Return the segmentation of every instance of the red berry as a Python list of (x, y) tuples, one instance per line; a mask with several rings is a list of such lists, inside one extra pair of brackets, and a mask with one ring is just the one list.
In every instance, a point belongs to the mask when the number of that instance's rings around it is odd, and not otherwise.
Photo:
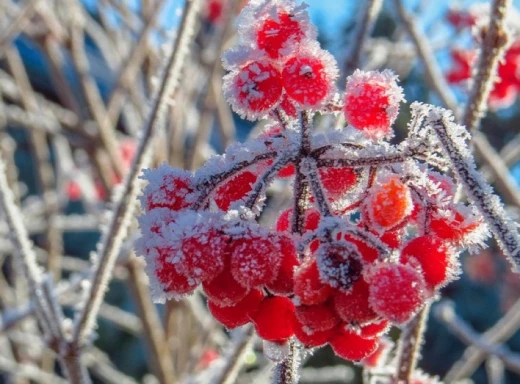
[(289, 97), (301, 107), (310, 108), (318, 107), (332, 92), (336, 75), (336, 71), (334, 60), (330, 59), (330, 55), (324, 51), (320, 51), (319, 55), (308, 55), (296, 56), (286, 62), (282, 74), (283, 85)]
[(297, 111), (296, 107), (292, 102), (287, 96), (288, 95), (284, 95), (280, 104), (279, 108), (281, 108), (288, 116), (293, 118), (297, 117)]
[(424, 303), (425, 299), (425, 285), (424, 280), (420, 274), (416, 270), (409, 266), (400, 264), (383, 263), (373, 268), (369, 276), (370, 293), (369, 298), (371, 306), (375, 312), (392, 322), (397, 323), (404, 323), (411, 319)]
[(248, 288), (258, 287), (273, 282), (277, 276), (281, 262), (283, 258), (279, 245), (275, 236), (264, 237), (251, 234), (246, 235), (242, 238), (234, 239), (231, 245), (231, 271), (234, 278), (242, 285)]
[[(310, 208), (306, 211), (304, 223), (304, 231), (313, 231), (317, 229), (319, 225), (320, 219), (320, 214), (318, 210)], [(276, 224), (276, 230), (279, 232), (290, 231), (292, 219), (292, 215), (293, 209), (291, 208), (286, 210), (280, 214)]]
[(167, 293), (171, 293), (175, 295), (180, 295), (191, 294), (196, 288), (198, 284), (195, 280), (185, 276), (178, 272), (175, 264), (167, 260), (168, 257), (172, 255), (175, 251), (170, 248), (157, 248), (158, 256), (154, 261), (155, 265), (155, 271), (157, 278), (160, 283), (163, 290)]
[(301, 323), (313, 331), (324, 331), (333, 328), (340, 322), (340, 318), (339, 318), (330, 302), (327, 302), (322, 304), (309, 306), (304, 305), (295, 307), (295, 315)]
[(317, 262), (321, 280), (333, 287), (341, 290), (348, 291), (356, 281), (360, 278), (363, 267), (361, 259), (358, 252), (354, 247), (347, 244), (335, 243), (321, 245), (317, 252)]
[(347, 360), (358, 361), (367, 357), (376, 350), (378, 343), (378, 339), (365, 339), (353, 332), (346, 330), (341, 330), (341, 332), (331, 339), (329, 343), (336, 355)]
[(389, 229), (401, 223), (412, 211), (413, 205), (410, 191), (407, 185), (404, 184), (397, 175), (392, 175), (371, 189), (366, 205), (369, 215), (370, 221), (375, 224), (384, 229)]
[(308, 260), (301, 265), (295, 272), (294, 277), (294, 292), (301, 304), (308, 305), (315, 305), (323, 303), (331, 296), (334, 291), (332, 287), (322, 282), (320, 278), (318, 268), (315, 260)]
[(284, 54), (282, 51), (293, 44), (299, 43), (304, 36), (304, 31), (299, 21), (295, 19), (293, 15), (283, 12), (278, 12), (276, 19), (270, 18), (266, 19), (261, 25), (257, 32), (257, 41), (258, 47), (266, 52), (268, 56), (275, 59)]
[(244, 171), (227, 181), (217, 188), (214, 199), (217, 206), (223, 211), (227, 211), (233, 202), (243, 199), (252, 190), (253, 186), (257, 179), (256, 175), (249, 171)]
[(203, 282), (202, 285), (205, 293), (210, 300), (216, 304), (222, 307), (234, 305), (245, 297), (249, 293), (249, 289), (244, 287), (235, 280), (232, 275), (229, 263), (226, 263), (225, 267), (221, 273), (212, 280)]
[(208, 308), (212, 315), (217, 320), (227, 328), (232, 329), (240, 326), (249, 323), (251, 318), (259, 309), (264, 296), (262, 291), (255, 289), (250, 292), (246, 297), (232, 306), (225, 307), (221, 307), (211, 301), (208, 301)]
[(469, 208), (465, 209), (466, 213), (462, 210), (466, 207), (454, 207), (452, 211), (452, 217), (444, 217), (434, 213), (429, 223), (431, 232), (441, 239), (456, 243), (462, 242), (467, 235), (478, 229), (481, 224), (480, 220), (476, 218)]
[(393, 346), (393, 342), (385, 338), (381, 338), (378, 346), (375, 351), (365, 358), (361, 362), (364, 367), (373, 369), (384, 365), (386, 359), (388, 354)]
[(372, 263), (379, 259), (379, 255), (378, 251), (367, 243), (367, 242), (355, 237), (345, 233), (345, 240), (350, 243), (356, 246), (357, 249), (363, 260), (368, 263)]
[(387, 70), (380, 72), (373, 71), (367, 72), (356, 70), (353, 75), (348, 77), (345, 94), (344, 107), (345, 117), (349, 124), (370, 136), (378, 139), (391, 134), (391, 127), (397, 117), (399, 109), (399, 103), (404, 100), (402, 90), (397, 84), (396, 77), (391, 71)]
[(429, 289), (434, 289), (444, 284), (449, 277), (449, 273), (452, 266), (452, 255), (441, 239), (433, 236), (420, 236), (408, 242), (401, 252), (401, 262), (415, 267), (420, 267), (424, 279)]
[(369, 303), (369, 286), (363, 279), (359, 279), (354, 283), (350, 292), (337, 291), (334, 296), (334, 302), (335, 310), (343, 321), (350, 324), (364, 324), (376, 320), (378, 316), (371, 307)]
[(266, 61), (256, 61), (250, 63), (236, 71), (234, 71), (224, 77), (224, 91), (226, 96), (234, 111), (241, 115), (251, 119), (254, 119), (266, 113), (274, 107), (279, 102), (282, 95), (282, 82), (280, 73), (275, 66)]
[(320, 168), (319, 171), (320, 178), (323, 186), (328, 193), (330, 199), (335, 200), (339, 198), (351, 189), (357, 183), (357, 173), (351, 168), (347, 168), (344, 167), (340, 168)]
[(285, 297), (279, 297), (276, 296), (265, 298), (260, 305), (260, 308), (252, 318), (256, 331), (260, 337), (266, 340), (276, 342), (283, 342), (290, 338), (294, 333), (293, 325), (294, 321), (294, 305), (291, 300)]
[(321, 346), (327, 343), (337, 332), (337, 328), (331, 328), (327, 330), (323, 331), (312, 330), (308, 327), (304, 325), (295, 317), (293, 323), (293, 327), (294, 333), (297, 339), (307, 348), (313, 348)]
[(210, 229), (209, 231), (205, 231), (193, 234), (193, 235), (182, 240), (181, 251), (183, 255), (180, 268), (185, 275), (201, 281), (211, 280), (222, 272), (224, 268), (224, 261), (229, 252), (229, 237), (219, 233), (214, 229)]
[(278, 274), (274, 281), (267, 284), (267, 288), (269, 291), (278, 295), (287, 296), (292, 294), (294, 290), (294, 270), (300, 263), (293, 240), (288, 236), (280, 235), (280, 243), (282, 258)]
[(380, 320), (380, 321), (368, 324), (360, 327), (360, 336), (364, 338), (372, 338), (381, 336), (389, 330), (390, 326), (389, 322), (386, 320)]
[(192, 174), (189, 172), (173, 168), (163, 163), (158, 169), (149, 170), (145, 170), (143, 178), (149, 182), (143, 191), (143, 195), (142, 200), (144, 209), (148, 211), (158, 208), (166, 208), (176, 211), (189, 207), (192, 203), (193, 195)]

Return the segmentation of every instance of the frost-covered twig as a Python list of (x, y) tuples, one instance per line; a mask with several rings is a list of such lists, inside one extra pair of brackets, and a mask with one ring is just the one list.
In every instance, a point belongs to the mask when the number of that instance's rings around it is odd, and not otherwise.
[(501, 360), (507, 368), (517, 373), (520, 373), (520, 355), (512, 352), (503, 345), (490, 344), (487, 340), (479, 335), (465, 322), (457, 316), (452, 305), (446, 302), (438, 304), (434, 311), (435, 316), (447, 326), (449, 330), (465, 343), (469, 345), (473, 345), (487, 355), (492, 355), (497, 357)]
[(519, 272), (520, 264), (520, 237), (516, 224), (510, 220), (500, 200), (494, 193), (491, 187), (486, 183), (481, 174), (477, 172), (472, 158), (463, 138), (457, 136), (457, 130), (463, 129), (453, 123), (453, 116), (445, 110), (437, 109), (434, 113), (430, 122), (432, 128), (441, 143), (446, 154), (452, 161), (454, 171), (464, 188), (470, 202), (474, 204), (486, 221), (496, 240), (510, 260), (514, 267), (515, 272)]
[(398, 359), (397, 366), (396, 379), (400, 382), (407, 383), (409, 382), (417, 364), (423, 340), (423, 335), (426, 328), (426, 322), (428, 318), (430, 305), (426, 305), (409, 323), (407, 323), (401, 334), (399, 341)]
[[(520, 300), (518, 300), (505, 315), (491, 328), (482, 335), (486, 343), (492, 345), (506, 342), (509, 338), (513, 336), (520, 327)], [(480, 349), (471, 345), (466, 350), (459, 361), (454, 364), (445, 377), (446, 382), (450, 382), (458, 380), (464, 377), (469, 377), (479, 366), (487, 355)]]
[(360, 4), (360, 8), (358, 20), (360, 20), (350, 38), (351, 45), (351, 49), (345, 66), (346, 70), (346, 74), (349, 74), (358, 68), (360, 68), (361, 59), (364, 46), (365, 43), (370, 36), (382, 6), (383, 0), (370, 0)]
[(298, 382), (298, 375), (297, 371), (299, 366), (300, 359), (299, 354), (300, 352), (296, 343), (296, 341), (292, 340), (289, 343), (289, 352), (287, 357), (274, 367), (272, 377), (272, 384), (294, 384)]
[(254, 329), (251, 325), (247, 325), (240, 330), (238, 335), (232, 339), (227, 351), (224, 352), (224, 364), (220, 371), (215, 374), (210, 384), (231, 384), (235, 382), (240, 370), (244, 363), (246, 353), (250, 350), (255, 336)]
[(493, 0), (491, 7), (491, 11), (489, 17), (489, 24), (486, 29), (477, 69), (470, 98), (467, 103), (462, 120), (467, 129), (471, 132), (478, 128), (482, 119), (487, 111), (488, 99), (495, 83), (498, 65), (501, 58), (509, 42), (509, 36), (505, 24), (507, 14), (511, 7), (511, 0)]
[(150, 160), (152, 139), (157, 126), (163, 122), (167, 105), (169, 98), (177, 86), (180, 74), (185, 62), (184, 58), (189, 46), (193, 33), (200, 2), (199, 0), (186, 1), (186, 6), (182, 22), (180, 26), (180, 32), (166, 66), (163, 80), (152, 107), (149, 120), (144, 128), (137, 153), (131, 170), (127, 176), (124, 185), (123, 193), (115, 203), (109, 227), (103, 234), (98, 250), (99, 259), (94, 261), (93, 278), (88, 298), (77, 318), (74, 333), (74, 342), (79, 345), (85, 341), (92, 331), (100, 304), (108, 287), (107, 287), (118, 252), (130, 224), (137, 204), (137, 196), (139, 189), (138, 177), (141, 170), (146, 167)]

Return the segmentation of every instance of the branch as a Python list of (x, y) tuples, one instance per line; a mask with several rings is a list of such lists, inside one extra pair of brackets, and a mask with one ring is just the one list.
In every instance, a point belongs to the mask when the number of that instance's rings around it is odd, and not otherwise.
[(498, 65), (510, 40), (505, 25), (506, 14), (511, 6), (511, 0), (494, 0), (492, 4), (489, 25), (485, 33), (485, 37), (479, 60), (478, 69), (474, 81), (470, 98), (467, 103), (462, 120), (467, 129), (471, 132), (478, 128), (481, 120), (485, 115), (487, 111), (489, 96), (495, 83)]
[(98, 246), (99, 259), (94, 261), (93, 272), (93, 277), (86, 302), (77, 316), (74, 331), (74, 343), (78, 346), (86, 341), (93, 329), (98, 311), (108, 286), (119, 249), (127, 232), (137, 204), (137, 197), (140, 186), (138, 179), (141, 169), (147, 166), (150, 160), (152, 139), (157, 127), (161, 125), (164, 119), (169, 98), (174, 92), (177, 87), (180, 74), (185, 62), (184, 58), (192, 38), (200, 1), (196, 0), (186, 1), (184, 16), (180, 28), (180, 33), (166, 66), (159, 90), (153, 104), (149, 119), (144, 127), (142, 135), (133, 165), (124, 183), (123, 192), (115, 202), (112, 216), (107, 230), (103, 233), (102, 238)]

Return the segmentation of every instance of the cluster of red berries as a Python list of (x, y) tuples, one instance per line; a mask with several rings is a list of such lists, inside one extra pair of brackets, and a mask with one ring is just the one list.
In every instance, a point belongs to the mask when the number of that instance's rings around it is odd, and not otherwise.
[[(498, 109), (510, 107), (515, 101), (520, 90), (520, 40), (516, 37), (513, 42), (507, 50), (497, 69), (497, 78), (488, 100), (489, 106), (494, 109)], [(453, 66), (447, 73), (447, 79), (449, 83), (456, 84), (469, 81), (473, 76), (478, 55), (476, 50), (454, 48), (451, 52)], [(447, 19), (457, 30), (462, 30), (472, 28), (477, 28), (478, 24), (483, 24), (480, 20), (484, 19), (489, 16), (479, 7), (476, 9), (461, 10), (451, 9), (447, 15)]]
[[(356, 361), (365, 359), (372, 364), (382, 356), (381, 338), (391, 325), (407, 323), (448, 282), (456, 276), (458, 265), (457, 254), (464, 247), (479, 244), (486, 233), (482, 221), (465, 204), (454, 202), (455, 188), (452, 179), (433, 170), (428, 163), (428, 153), (420, 152), (414, 157), (420, 135), (415, 135), (398, 147), (382, 140), (392, 136), (392, 125), (397, 117), (402, 91), (391, 72), (355, 72), (348, 80), (342, 100), (327, 104), (333, 85), (335, 65), (323, 51), (317, 54), (313, 31), (304, 8), (288, 0), (263, 1), (254, 0), (244, 9), (239, 22), (243, 45), (227, 54), (226, 65), (231, 71), (225, 80), (228, 99), (235, 110), (251, 118), (270, 114), (277, 122), (254, 140), (230, 146), (224, 155), (211, 157), (195, 174), (163, 165), (154, 170), (145, 170), (143, 178), (148, 181), (141, 198), (144, 213), (139, 220), (142, 235), (137, 244), (138, 254), (144, 255), (155, 295), (162, 299), (177, 298), (193, 293), (201, 284), (213, 316), (229, 329), (252, 322), (260, 338), (275, 343), (283, 343), (294, 337), (308, 349), (330, 343), (337, 356)], [(295, 206), (280, 213), (273, 225), (267, 228), (257, 223), (269, 185), (276, 177), (294, 176)], [(310, 108), (324, 114), (342, 110), (352, 129), (313, 132)], [(412, 121), (421, 126), (420, 113), (412, 107)]]

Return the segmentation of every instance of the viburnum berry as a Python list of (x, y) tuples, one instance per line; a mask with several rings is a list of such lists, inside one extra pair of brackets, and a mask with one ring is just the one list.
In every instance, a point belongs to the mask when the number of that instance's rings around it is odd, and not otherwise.
[(228, 74), (224, 78), (224, 82), (223, 86), (226, 97), (235, 112), (247, 118), (253, 119), (265, 114), (278, 104), (282, 95), (282, 80), (280, 72), (276, 67), (265, 60), (261, 60), (252, 62), (243, 67)]
[(208, 309), (215, 318), (228, 329), (232, 329), (249, 323), (251, 318), (260, 308), (264, 295), (262, 291), (254, 288), (245, 298), (231, 306), (221, 307), (212, 301), (208, 301)]
[(245, 171), (235, 176), (217, 188), (214, 199), (216, 204), (221, 210), (226, 211), (229, 209), (232, 203), (242, 199), (252, 190), (253, 186), (257, 179), (257, 177), (253, 172)]
[(413, 268), (407, 265), (388, 263), (382, 263), (372, 268), (368, 277), (369, 287), (369, 298), (372, 309), (378, 314), (388, 320), (395, 323), (404, 323), (411, 319), (423, 305), (426, 299), (425, 290), (425, 283), (420, 273)]
[(337, 291), (334, 295), (333, 301), (335, 309), (337, 313), (343, 321), (349, 324), (366, 324), (377, 319), (380, 316), (371, 308), (369, 300), (369, 286), (363, 279), (359, 279), (353, 284), (350, 292)]
[(313, 330), (308, 327), (304, 325), (294, 316), (293, 325), (294, 334), (299, 341), (307, 348), (312, 348), (319, 347), (327, 343), (337, 332), (337, 328), (331, 328), (323, 331)]
[(283, 342), (289, 339), (294, 334), (294, 330), (293, 326), (294, 322), (294, 305), (289, 298), (275, 296), (273, 297), (268, 297), (263, 300), (258, 311), (252, 316), (252, 320), (255, 326), (255, 329), (259, 336), (266, 340), (276, 342)]
[(364, 325), (360, 327), (359, 332), (360, 336), (364, 338), (371, 338), (378, 337), (384, 334), (388, 331), (390, 327), (390, 323), (386, 320), (380, 320), (375, 322)]
[(372, 263), (379, 259), (379, 252), (373, 247), (365, 241), (348, 234), (345, 234), (344, 239), (348, 242), (354, 245), (357, 249), (363, 261), (367, 263)]
[(353, 284), (360, 278), (363, 267), (360, 255), (355, 247), (347, 243), (328, 243), (320, 246), (317, 252), (317, 262), (321, 280), (333, 287), (345, 291), (349, 291)]
[(311, 259), (304, 262), (300, 267), (295, 270), (294, 279), (294, 292), (301, 304), (308, 305), (317, 305), (325, 302), (332, 294), (334, 290), (330, 285), (325, 284), (321, 281), (316, 260)]
[(288, 12), (278, 12), (275, 18), (269, 17), (261, 24), (257, 31), (257, 42), (258, 48), (265, 51), (270, 58), (276, 59), (283, 55), (288, 49), (293, 47), (300, 42), (305, 35), (301, 22)]
[(267, 284), (266, 286), (269, 291), (278, 295), (287, 296), (291, 295), (294, 290), (294, 270), (300, 263), (293, 240), (289, 236), (281, 235), (280, 236), (279, 244), (282, 257), (277, 277), (272, 282)]
[(434, 289), (444, 284), (449, 277), (450, 272), (453, 267), (452, 254), (440, 238), (432, 236), (421, 236), (409, 241), (405, 246), (401, 252), (401, 263), (408, 264), (414, 267), (420, 267), (424, 279), (429, 289)]
[(162, 289), (166, 293), (178, 296), (191, 294), (196, 288), (199, 282), (178, 272), (176, 264), (170, 261), (169, 258), (177, 251), (170, 248), (156, 248), (157, 256), (154, 260), (154, 265), (155, 273)]
[(370, 222), (384, 229), (390, 229), (401, 223), (412, 211), (413, 205), (410, 191), (407, 185), (403, 183), (397, 175), (390, 175), (385, 180), (381, 180), (381, 183), (371, 188), (366, 204), (366, 208), (369, 215)]
[[(286, 96), (288, 95), (284, 95), (280, 104), (279, 107), (281, 109), (286, 113), (288, 117), (294, 118), (297, 117), (298, 112), (296, 107), (289, 97)], [(284, 176), (279, 176), (282, 177)]]
[[(305, 214), (304, 225), (304, 231), (313, 231), (317, 229), (319, 225), (320, 219), (320, 214), (318, 210), (314, 209), (308, 209)], [(276, 230), (280, 232), (290, 231), (292, 219), (292, 213), (294, 209), (290, 208), (281, 213), (276, 223)]]
[(264, 236), (260, 234), (248, 233), (239, 238), (233, 239), (231, 247), (231, 272), (236, 281), (245, 287), (251, 288), (265, 285), (274, 281), (277, 276), (283, 257), (276, 236), (272, 235)]
[(337, 168), (320, 168), (319, 173), (322, 184), (324, 188), (327, 192), (330, 199), (335, 200), (343, 195), (355, 186), (357, 179), (357, 173), (351, 168), (339, 167)]
[(219, 233), (216, 229), (212, 228), (208, 230), (198, 230), (195, 228), (192, 235), (182, 239), (180, 248), (182, 255), (180, 268), (185, 276), (190, 276), (200, 281), (211, 280), (222, 272), (224, 268), (224, 262), (229, 253), (229, 236)]
[(203, 282), (202, 284), (204, 292), (209, 299), (217, 305), (221, 307), (230, 306), (235, 304), (244, 298), (251, 291), (237, 282), (232, 276), (229, 262), (227, 262), (222, 272), (212, 280)]
[(378, 139), (392, 134), (391, 127), (396, 119), (399, 111), (399, 103), (404, 100), (402, 88), (397, 85), (396, 76), (389, 70), (385, 70), (381, 72), (374, 71), (366, 72), (356, 70), (352, 75), (347, 78), (347, 83), (344, 98), (344, 111), (345, 117), (348, 123), (355, 128), (363, 132), (368, 136)]
[(144, 210), (149, 211), (158, 208), (167, 208), (176, 211), (189, 207), (194, 200), (194, 194), (192, 176), (191, 172), (177, 169), (166, 164), (162, 164), (157, 169), (147, 169), (143, 171), (142, 179), (148, 181), (148, 185), (144, 189), (141, 198), (141, 202)]
[(361, 361), (362, 367), (373, 369), (384, 365), (389, 353), (392, 348), (394, 344), (392, 341), (386, 338), (381, 338), (379, 341), (379, 345), (375, 351)]
[(284, 65), (282, 76), (283, 86), (289, 98), (299, 106), (305, 108), (315, 108), (319, 106), (330, 97), (334, 89), (334, 82), (337, 76), (337, 69), (335, 61), (329, 53), (318, 49), (316, 52), (305, 54), (299, 54), (288, 60)]
[(367, 357), (377, 349), (378, 343), (378, 339), (366, 339), (349, 330), (342, 329), (339, 333), (329, 341), (330, 344), (334, 352), (339, 356), (347, 360), (358, 361)]
[(295, 307), (295, 315), (302, 324), (314, 331), (323, 331), (335, 327), (340, 321), (340, 319), (334, 310), (334, 308), (331, 302), (327, 302), (322, 304), (308, 306), (304, 305)]
[(478, 229), (482, 224), (481, 220), (477, 219), (473, 213), (472, 213), (470, 208), (462, 206), (455, 206), (450, 210), (452, 215), (447, 217), (436, 212), (433, 213), (429, 223), (429, 230), (438, 237), (445, 240), (455, 243), (462, 241), (467, 236)]

